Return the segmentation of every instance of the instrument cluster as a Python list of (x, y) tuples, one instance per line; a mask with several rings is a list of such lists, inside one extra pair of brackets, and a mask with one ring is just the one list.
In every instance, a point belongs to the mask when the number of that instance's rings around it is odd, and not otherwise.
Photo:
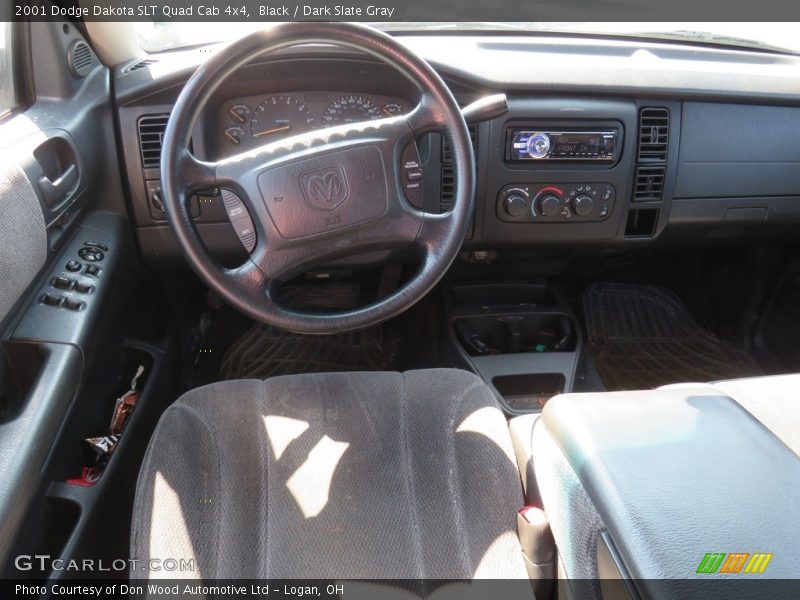
[(220, 156), (230, 155), (272, 141), (312, 130), (348, 123), (372, 120), (404, 113), (408, 108), (407, 101), (392, 97), (370, 94), (331, 92), (299, 92), (252, 96), (228, 100), (220, 105), (217, 122), (217, 149)]

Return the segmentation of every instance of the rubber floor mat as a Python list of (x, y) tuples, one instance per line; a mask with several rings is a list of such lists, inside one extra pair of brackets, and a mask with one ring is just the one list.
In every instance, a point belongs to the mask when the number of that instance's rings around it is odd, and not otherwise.
[(287, 374), (342, 371), (396, 370), (397, 343), (393, 340), (384, 338), (383, 327), (379, 326), (363, 330), (327, 336), (312, 336), (289, 333), (265, 324), (256, 324), (228, 349), (220, 366), (220, 379), (262, 378)]
[(583, 294), (589, 344), (594, 356), (596, 367), (607, 389), (611, 391), (653, 388), (672, 383), (702, 382), (759, 375), (764, 373), (748, 353), (727, 342), (715, 338), (693, 319), (686, 306), (672, 292), (655, 287), (608, 283), (596, 283), (589, 286)]

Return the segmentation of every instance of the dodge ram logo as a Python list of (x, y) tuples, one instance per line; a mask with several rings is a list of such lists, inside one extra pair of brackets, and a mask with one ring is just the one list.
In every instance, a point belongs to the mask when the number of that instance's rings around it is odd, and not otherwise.
[(301, 175), (301, 184), (307, 203), (314, 208), (325, 210), (333, 210), (343, 203), (348, 197), (349, 192), (344, 172), (339, 165), (314, 170)]

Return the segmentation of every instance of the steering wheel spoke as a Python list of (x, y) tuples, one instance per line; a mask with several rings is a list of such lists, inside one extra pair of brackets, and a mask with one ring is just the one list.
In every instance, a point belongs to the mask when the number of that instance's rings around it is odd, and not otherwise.
[(419, 100), (414, 108), (403, 116), (415, 136), (419, 136), (426, 133), (437, 132), (444, 131), (447, 127), (447, 121), (441, 111), (432, 95), (429, 93), (423, 92)]
[(198, 191), (205, 189), (212, 188), (217, 185), (216, 170), (216, 164), (212, 162), (203, 161), (194, 156), (188, 149), (184, 149), (176, 154), (174, 168), (175, 186), (187, 197)]

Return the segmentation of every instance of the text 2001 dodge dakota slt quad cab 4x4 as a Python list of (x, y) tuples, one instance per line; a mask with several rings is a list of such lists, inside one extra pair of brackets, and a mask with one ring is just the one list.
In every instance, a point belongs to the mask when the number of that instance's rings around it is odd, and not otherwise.
[(0, 569), (13, 597), (441, 597), (632, 598), (796, 597), (800, 568), (800, 63), (796, 24), (668, 23), (312, 22), (117, 22), (30, 14), (3, 24), (0, 189)]

